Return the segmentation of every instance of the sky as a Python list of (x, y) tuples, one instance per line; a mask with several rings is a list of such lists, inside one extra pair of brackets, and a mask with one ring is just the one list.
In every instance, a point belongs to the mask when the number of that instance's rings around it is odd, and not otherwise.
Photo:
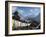
[[(19, 12), (19, 14), (22, 14), (20, 15), (21, 19), (25, 19), (25, 17), (27, 17), (27, 16), (32, 19), (37, 21), (41, 20), (39, 19), (41, 17), (39, 15), (40, 14), (40, 7), (18, 7), (18, 6), (17, 7), (13, 6), (13, 9), (12, 9), (13, 13), (16, 11), (18, 11)], [(24, 16), (22, 17), (22, 16)], [(30, 17), (29, 16), (30, 16)], [(24, 18), (23, 18), (24, 17)], [(27, 19), (27, 18), (26, 19)], [(35, 19), (34, 19), (35, 18)]]

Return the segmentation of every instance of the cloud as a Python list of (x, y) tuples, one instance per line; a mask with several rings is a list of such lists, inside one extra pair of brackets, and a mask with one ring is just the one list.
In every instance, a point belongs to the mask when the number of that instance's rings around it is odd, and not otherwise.
[(17, 7), (12, 7), (12, 13), (14, 13), (17, 9)]

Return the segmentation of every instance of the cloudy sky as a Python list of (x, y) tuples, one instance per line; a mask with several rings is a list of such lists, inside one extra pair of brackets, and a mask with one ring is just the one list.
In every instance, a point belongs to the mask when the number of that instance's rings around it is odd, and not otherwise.
[[(29, 16), (35, 20), (38, 21), (39, 21), (40, 15), (39, 17), (40, 11), (40, 7), (20, 7), (16, 6), (18, 7), (13, 6), (12, 8), (13, 14), (16, 10), (17, 11), (24, 17)], [(36, 19), (34, 19), (34, 18), (35, 18)]]

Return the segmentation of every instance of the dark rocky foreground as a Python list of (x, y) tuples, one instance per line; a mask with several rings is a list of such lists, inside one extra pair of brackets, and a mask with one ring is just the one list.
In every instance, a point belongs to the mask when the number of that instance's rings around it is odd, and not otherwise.
[(29, 25), (31, 26), (26, 26), (20, 27), (22, 26), (12, 29), (15, 30), (35, 30), (36, 28), (36, 30), (39, 29), (40, 29), (40, 24), (38, 27), (34, 25)]

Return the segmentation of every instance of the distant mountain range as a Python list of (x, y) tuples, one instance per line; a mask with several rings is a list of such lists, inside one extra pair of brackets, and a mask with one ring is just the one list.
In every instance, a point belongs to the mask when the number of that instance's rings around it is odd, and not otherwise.
[(40, 13), (34, 18), (30, 15), (25, 16), (21, 14), (17, 11), (16, 10), (13, 14), (13, 19), (26, 23), (32, 23), (30, 22), (40, 23)]

